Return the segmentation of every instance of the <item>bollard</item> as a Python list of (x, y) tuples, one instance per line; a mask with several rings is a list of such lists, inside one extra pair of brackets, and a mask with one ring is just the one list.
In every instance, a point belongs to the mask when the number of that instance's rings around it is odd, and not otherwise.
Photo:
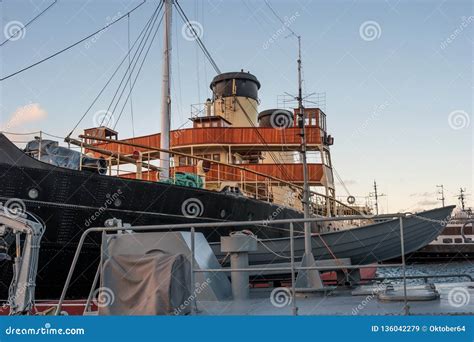
[[(248, 252), (257, 250), (257, 242), (255, 238), (251, 236), (243, 234), (237, 234), (226, 237), (221, 237), (221, 251), (223, 252), (230, 253), (231, 270), (236, 269), (249, 268), (248, 256)], [(248, 272), (231, 271), (231, 279), (232, 291), (234, 300), (241, 300), (249, 298), (249, 276)]]

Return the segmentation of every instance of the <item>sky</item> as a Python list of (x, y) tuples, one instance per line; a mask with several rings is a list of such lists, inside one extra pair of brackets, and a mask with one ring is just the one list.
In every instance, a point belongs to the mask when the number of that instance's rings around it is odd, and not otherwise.
[[(334, 168), (344, 185), (337, 184), (337, 197), (357, 196), (358, 203), (364, 203), (376, 179), (381, 194), (381, 212), (424, 210), (439, 206), (436, 185), (444, 184), (446, 204), (457, 204), (459, 188), (465, 188), (468, 194), (467, 204), (472, 207), (473, 179), (473, 51), (474, 15), (471, 0), (437, 1), (348, 1), (268, 0), (283, 22), (279, 21), (264, 0), (214, 0), (190, 1), (180, 0), (181, 5), (222, 72), (243, 70), (252, 72), (261, 82), (259, 110), (276, 108), (278, 95), (297, 92), (297, 41), (290, 31), (302, 36), (303, 92), (323, 94), (321, 104), (327, 115), (328, 131), (336, 139), (331, 151)], [(129, 42), (133, 43), (156, 7), (158, 1), (148, 1), (128, 16), (67, 51), (35, 67), (2, 81), (0, 87), (0, 130), (11, 132), (34, 132), (39, 130), (61, 137), (66, 136), (75, 126), (126, 54)], [(117, 0), (86, 1), (82, 0), (58, 1), (32, 23), (27, 23), (51, 4), (53, 0), (2, 0), (0, 4), (1, 21), (0, 72), (1, 78), (34, 63), (79, 40), (122, 16), (143, 1)], [(172, 61), (172, 129), (187, 127), (192, 104), (204, 102), (211, 95), (209, 84), (216, 73), (197, 46), (175, 10), (173, 14)], [(133, 111), (128, 103), (121, 117), (116, 110), (112, 117), (121, 138), (160, 132), (161, 57), (162, 37), (159, 33), (153, 44), (131, 96)], [(110, 104), (123, 72), (123, 67), (75, 130), (75, 136), (100, 121)], [(15, 136), (19, 142), (29, 136)]]

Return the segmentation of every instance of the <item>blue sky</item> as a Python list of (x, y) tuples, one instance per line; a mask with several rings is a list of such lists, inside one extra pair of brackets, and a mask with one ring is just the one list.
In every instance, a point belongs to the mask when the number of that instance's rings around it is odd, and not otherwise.
[[(448, 203), (454, 203), (460, 186), (472, 195), (473, 173), (473, 18), (472, 1), (301, 1), (280, 0), (269, 2), (292, 30), (303, 37), (304, 91), (326, 93), (326, 109), (329, 131), (335, 138), (332, 155), (335, 168), (352, 195), (364, 196), (370, 193), (373, 180), (377, 180), (381, 192), (386, 194), (381, 203), (383, 211), (426, 209), (440, 205), (436, 200), (436, 184), (444, 184)], [(126, 19), (108, 28), (105, 32), (38, 66), (2, 82), (1, 87), (0, 126), (24, 132), (41, 130), (64, 137), (77, 122), (125, 54), (128, 43)], [(223, 1), (218, 0), (188, 1), (180, 0), (188, 17), (202, 27), (202, 38), (222, 71), (249, 70), (262, 82), (260, 110), (276, 107), (278, 94), (296, 92), (296, 41), (274, 16), (264, 1), (237, 0)], [(20, 37), (0, 47), (2, 77), (47, 56), (91, 33), (138, 5), (141, 1), (112, 0), (98, 1), (60, 1), (23, 31)], [(193, 41), (186, 40), (182, 32), (183, 22), (175, 11), (173, 21), (173, 101), (172, 128), (182, 127), (190, 116), (190, 104), (203, 102), (210, 94), (209, 83), (215, 73)], [(116, 127), (122, 138), (160, 131), (159, 121), (162, 36), (157, 36), (132, 95), (134, 118), (133, 130), (128, 106)], [(0, 3), (2, 38), (14, 22), (26, 23), (52, 2), (44, 0), (5, 0)], [(148, 1), (130, 16), (130, 33), (133, 42), (158, 2)], [(108, 89), (80, 125), (76, 135), (84, 128), (94, 126), (94, 113), (106, 109), (118, 84), (114, 82)], [(12, 121), (13, 114), (26, 105), (36, 114), (30, 120)], [(348, 196), (343, 187), (338, 186), (338, 196)]]

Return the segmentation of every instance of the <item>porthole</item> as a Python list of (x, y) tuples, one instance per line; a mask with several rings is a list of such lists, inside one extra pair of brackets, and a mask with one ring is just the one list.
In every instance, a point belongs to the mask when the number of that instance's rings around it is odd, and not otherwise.
[(226, 214), (225, 208), (224, 210), (223, 208), (220, 212), (220, 216), (221, 218), (225, 218)]
[(30, 199), (37, 199), (39, 195), (39, 193), (37, 189), (33, 188), (32, 188), (28, 191), (28, 195)]

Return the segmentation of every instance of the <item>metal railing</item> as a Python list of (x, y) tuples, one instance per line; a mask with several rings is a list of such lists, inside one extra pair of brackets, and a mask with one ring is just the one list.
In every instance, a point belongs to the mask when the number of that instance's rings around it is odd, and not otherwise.
[[(373, 265), (352, 265), (301, 267), (295, 266), (294, 243), (294, 224), (308, 222), (312, 222), (319, 223), (323, 222), (340, 221), (364, 219), (364, 215), (349, 215), (351, 216), (290, 219), (272, 220), (273, 224), (290, 224), (290, 257), (291, 261), (290, 266), (284, 267), (260, 267), (224, 269), (195, 269), (195, 232), (196, 228), (205, 229), (213, 229), (221, 227), (268, 226), (268, 220), (223, 222), (217, 223), (194, 223), (163, 225), (133, 226), (95, 227), (85, 230), (81, 236), (65, 283), (56, 310), (55, 314), (59, 315), (63, 306), (67, 291), (69, 286), (85, 240), (88, 235), (93, 232), (100, 232), (104, 233), (121, 231), (125, 230), (138, 232), (155, 231), (167, 231), (183, 229), (191, 231), (191, 253), (190, 257), (191, 271), (191, 283), (195, 291), (195, 273), (204, 272), (228, 272), (273, 271), (278, 270), (291, 272), (292, 311), (295, 316), (298, 310), (296, 300), (295, 277), (296, 271), (303, 270), (311, 270), (322, 271), (344, 269), (356, 269), (373, 267)], [(407, 298), (406, 270), (403, 221), (405, 217), (414, 216), (410, 213), (397, 213), (395, 214), (387, 214), (375, 216), (376, 219), (399, 219), (401, 255), (402, 262), (393, 264), (384, 264), (383, 267), (402, 267), (402, 272), (404, 299), (404, 309), (405, 315), (409, 315), (409, 310)], [(196, 299), (193, 295), (191, 310), (191, 314), (196, 314)], [(311, 236), (304, 237), (311, 239)]]

